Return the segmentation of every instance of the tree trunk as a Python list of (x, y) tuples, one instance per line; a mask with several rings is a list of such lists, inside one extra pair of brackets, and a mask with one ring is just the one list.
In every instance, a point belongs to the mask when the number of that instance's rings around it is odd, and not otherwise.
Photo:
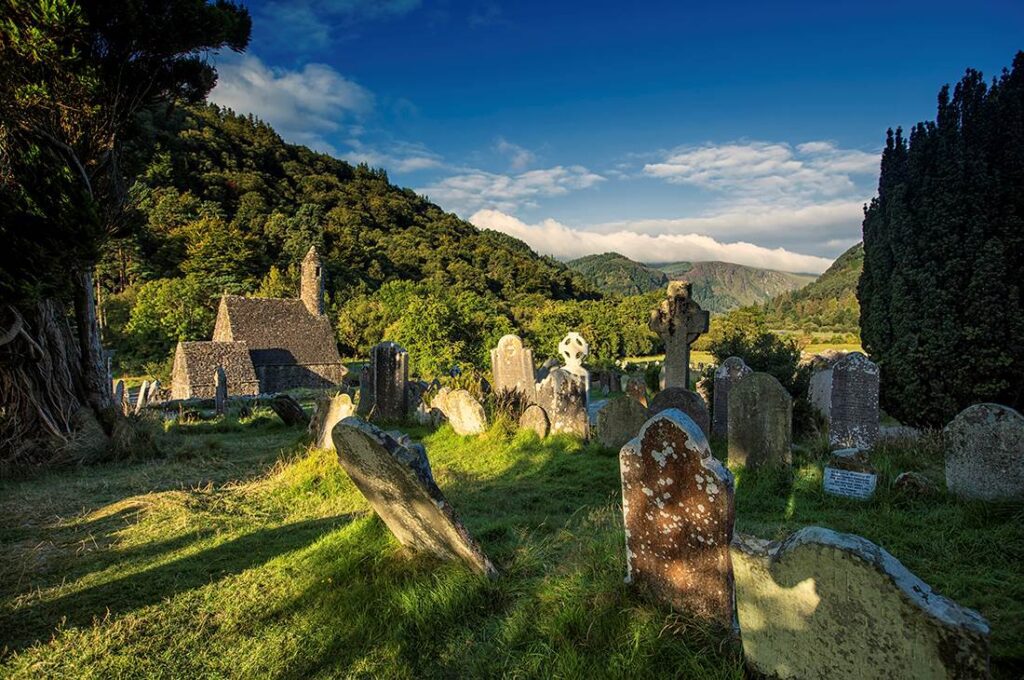
[(92, 277), (91, 273), (83, 272), (76, 275), (74, 281), (75, 316), (79, 349), (82, 378), (85, 400), (96, 413), (108, 434), (113, 423), (103, 415), (113, 406), (112, 385), (107, 370), (106, 355), (102, 347), (97, 319)]

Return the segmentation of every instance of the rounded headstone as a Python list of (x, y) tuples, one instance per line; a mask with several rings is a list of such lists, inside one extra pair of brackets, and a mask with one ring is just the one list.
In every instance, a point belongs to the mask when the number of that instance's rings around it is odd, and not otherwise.
[(542, 439), (548, 436), (550, 429), (550, 423), (547, 415), (544, 409), (536, 404), (530, 404), (523, 412), (519, 420), (519, 428), (533, 431)]
[(688, 416), (698, 425), (705, 436), (709, 436), (710, 420), (706, 404), (698, 393), (679, 387), (669, 387), (658, 392), (649, 403), (649, 409), (652, 416), (668, 409), (674, 408), (680, 410)]
[(446, 388), (442, 388), (432, 402), (432, 406), (442, 412), (456, 433), (463, 436), (481, 434), (487, 430), (487, 419), (483, 406), (465, 389), (450, 390)]
[(634, 438), (649, 417), (648, 409), (635, 400), (627, 397), (610, 400), (602, 406), (596, 415), (593, 437), (601, 445), (614, 449), (619, 449), (627, 442)]
[(1024, 416), (1011, 408), (996, 404), (984, 403), (971, 406), (960, 413), (945, 429), (947, 444), (945, 471), (947, 486), (952, 493), (964, 498), (991, 501), (1024, 499)]

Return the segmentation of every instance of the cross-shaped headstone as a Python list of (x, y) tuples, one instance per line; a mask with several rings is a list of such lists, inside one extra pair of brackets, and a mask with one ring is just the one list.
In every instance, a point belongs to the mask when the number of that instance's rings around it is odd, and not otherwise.
[(689, 389), (689, 347), (698, 337), (709, 330), (709, 312), (702, 309), (698, 303), (692, 299), (692, 285), (685, 281), (674, 281), (669, 283), (667, 296), (651, 314), (649, 327), (664, 340), (666, 354), (664, 363), (665, 375), (665, 388), (678, 387)]

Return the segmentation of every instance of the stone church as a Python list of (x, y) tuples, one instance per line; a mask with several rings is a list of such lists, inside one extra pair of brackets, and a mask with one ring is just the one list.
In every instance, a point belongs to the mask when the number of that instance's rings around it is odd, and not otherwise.
[[(218, 365), (224, 365), (227, 374), (229, 394), (236, 395), (278, 392), (294, 388), (328, 388), (340, 385), (347, 371), (340, 359), (333, 330), (323, 310), (324, 285), (321, 259), (313, 246), (301, 262), (300, 299), (250, 298), (225, 294), (220, 301), (212, 341), (200, 342), (180, 342), (176, 351), (172, 384), (172, 399), (212, 397), (213, 373)], [(243, 347), (248, 356), (248, 366), (240, 366), (239, 347)]]

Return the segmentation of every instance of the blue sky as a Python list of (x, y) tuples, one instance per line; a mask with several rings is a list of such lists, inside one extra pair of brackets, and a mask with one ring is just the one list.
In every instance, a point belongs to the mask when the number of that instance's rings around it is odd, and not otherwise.
[(411, 187), (472, 223), (521, 237), (540, 252), (564, 258), (614, 250), (644, 262), (716, 259), (792, 271), (819, 271), (860, 237), (861, 207), (875, 192), (879, 151), (887, 128), (933, 118), (938, 87), (956, 81), (969, 66), (995, 76), (1024, 45), (1024, 2), (677, 2), (651, 3), (416, 0), (248, 1), (254, 20), (253, 42), (245, 55), (218, 54), (219, 83), (210, 99), (240, 112), (252, 112), (274, 125), (284, 138), (348, 160), (385, 168), (394, 183)]

